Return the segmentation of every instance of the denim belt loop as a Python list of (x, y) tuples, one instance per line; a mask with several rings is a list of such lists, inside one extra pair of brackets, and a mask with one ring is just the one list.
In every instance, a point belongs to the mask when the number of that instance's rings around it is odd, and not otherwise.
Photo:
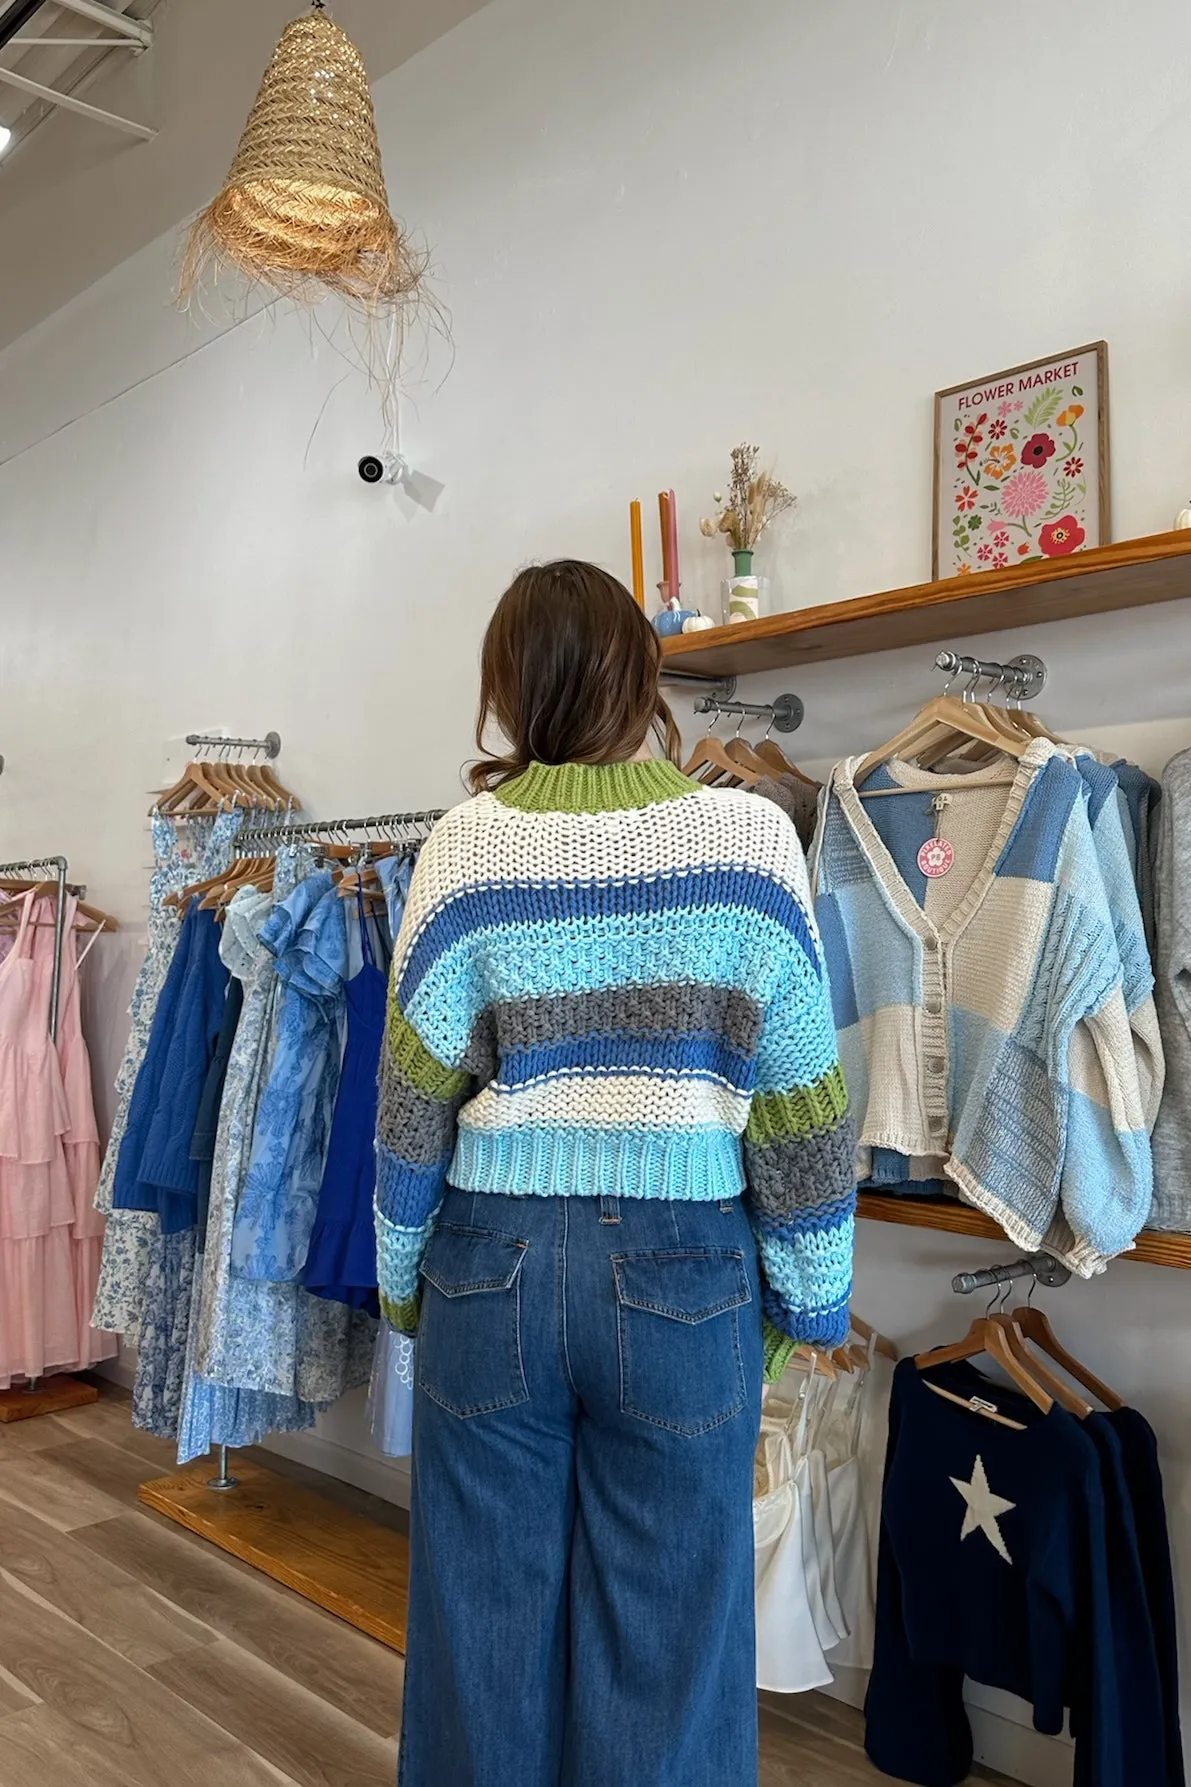
[(617, 1224), (621, 1221), (620, 1212), (620, 1199), (615, 1196), (600, 1195), (600, 1215), (599, 1219), (602, 1224)]

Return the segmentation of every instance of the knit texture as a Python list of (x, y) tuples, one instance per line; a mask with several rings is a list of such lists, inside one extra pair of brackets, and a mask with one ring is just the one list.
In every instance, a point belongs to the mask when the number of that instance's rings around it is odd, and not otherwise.
[[(1130, 1245), (1149, 1215), (1154, 1177), (1135, 1032), (1131, 1031), (1122, 949), (1089, 816), (1089, 782), (1076, 764), (1046, 740), (1028, 747), (1008, 792), (975, 774), (940, 807), (939, 779), (907, 764), (885, 765), (864, 784), (900, 792), (862, 802), (854, 783), (856, 759), (833, 771), (813, 857), (817, 914), (830, 970), (842, 1059), (857, 1118), (861, 1180), (895, 1188), (948, 1188), (990, 1215), (1023, 1248), (1052, 1250), (1080, 1275), (1090, 1276)], [(929, 879), (918, 864), (918, 851), (936, 830), (954, 847), (949, 873)], [(1147, 1032), (1145, 978), (1136, 962), (1127, 971), (1139, 1026)], [(1160, 1055), (1151, 1061), (1150, 1088), (1160, 1071)]]
[(738, 792), (705, 789), (662, 762), (602, 766), (537, 764), (494, 794), (481, 794), (445, 816), (422, 849), (394, 953), (378, 1117), (376, 1218), (382, 1310), (403, 1333), (416, 1328), (419, 1268), (445, 1187), (525, 1195), (726, 1200), (746, 1193), (762, 1262), (764, 1314), (787, 1338), (834, 1346), (847, 1333), (855, 1198), (854, 1147), (823, 959), (798, 838), (776, 808)]

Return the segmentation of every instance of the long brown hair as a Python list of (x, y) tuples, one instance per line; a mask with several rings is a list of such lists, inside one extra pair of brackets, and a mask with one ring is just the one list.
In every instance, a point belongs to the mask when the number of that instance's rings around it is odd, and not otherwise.
[[(680, 742), (677, 726), (659, 688), (661, 649), (657, 635), (625, 587), (609, 573), (587, 562), (562, 560), (522, 571), (499, 601), (483, 640), (476, 744), (481, 756), (468, 775), (473, 792), (491, 789), (521, 773), (532, 762), (589, 764), (630, 759), (639, 750), (652, 728), (669, 759), (676, 760)], [(488, 755), (484, 734), (493, 719), (510, 743), (506, 755)]]

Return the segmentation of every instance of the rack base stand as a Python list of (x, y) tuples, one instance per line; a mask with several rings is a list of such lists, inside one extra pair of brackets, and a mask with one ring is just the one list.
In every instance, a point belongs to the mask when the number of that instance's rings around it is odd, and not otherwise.
[(67, 1375), (57, 1375), (40, 1380), (35, 1388), (15, 1388), (0, 1392), (0, 1423), (8, 1423), (34, 1417), (60, 1413), (92, 1403), (99, 1399), (100, 1392), (96, 1386)]
[(409, 1561), (406, 1536), (356, 1515), (281, 1475), (237, 1457), (235, 1471), (239, 1486), (232, 1492), (211, 1489), (212, 1461), (203, 1458), (175, 1475), (142, 1483), (138, 1492), (140, 1502), (247, 1563), (401, 1654), (405, 1654)]

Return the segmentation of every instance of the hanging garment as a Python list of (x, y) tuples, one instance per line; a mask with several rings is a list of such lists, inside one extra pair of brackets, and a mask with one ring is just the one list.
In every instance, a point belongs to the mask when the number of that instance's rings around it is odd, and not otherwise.
[(207, 1077), (215, 1057), (226, 1001), (228, 973), (220, 958), (220, 929), (214, 914), (192, 901), (184, 921), (175, 960), (158, 1006), (153, 1031), (132, 1104), (114, 1190), (115, 1207), (156, 1211), (163, 1235), (194, 1229), (197, 1221), (198, 1169), (189, 1152)]
[(825, 1652), (832, 1652), (847, 1635), (848, 1628), (837, 1592), (833, 1520), (826, 1464), (823, 1454), (817, 1446), (810, 1446), (795, 1465), (795, 1479), (802, 1508), (801, 1523), (808, 1594), (819, 1640)]
[(203, 1089), (189, 1150), (189, 1157), (197, 1166), (196, 1213), (197, 1242), (200, 1252), (205, 1245), (210, 1196), (211, 1174), (218, 1128), (218, 1120), (228, 1066), (243, 1006), (243, 983), (233, 974), (228, 975), (223, 1014), (214, 1053)]
[[(133, 1424), (164, 1438), (176, 1438), (182, 1411), (195, 1266), (196, 1234), (194, 1227), (164, 1233), (159, 1216), (148, 1212), (149, 1234), (144, 1256), (144, 1279), (138, 1319), (128, 1338), (136, 1350), (137, 1365), (133, 1388)], [(199, 862), (191, 861), (179, 871), (188, 883), (196, 873), (206, 878), (227, 869), (244, 816), (243, 810), (223, 813), (212, 823)], [(118, 1167), (123, 1169), (123, 1146)]]
[[(365, 1315), (313, 1297), (296, 1285), (241, 1278), (231, 1271), (233, 1226), (250, 1156), (257, 1113), (273, 1059), (274, 1018), (280, 987), (275, 956), (259, 939), (276, 903), (289, 902), (309, 867), (309, 852), (287, 848), (278, 853), (273, 896), (244, 887), (228, 905), (221, 948), (226, 967), (243, 982), (244, 1002), (225, 1081), (213, 1163), (208, 1229), (193, 1320), (194, 1340), (180, 1448), (182, 1461), (220, 1442), (220, 1419), (235, 1419), (239, 1436), (255, 1421), (259, 1437), (270, 1431), (295, 1431), (310, 1426), (318, 1407), (331, 1403), (346, 1390), (368, 1382), (377, 1325)], [(221, 1404), (209, 1394), (215, 1385), (240, 1394), (234, 1402)], [(221, 1443), (247, 1443), (241, 1436)]]
[(878, 1769), (924, 1787), (954, 1787), (971, 1771), (972, 1738), (963, 1702), (963, 1677), (1013, 1693), (1033, 1704), (1035, 1729), (1058, 1735), (1070, 1706), (1082, 1779), (1099, 1787), (1125, 1787), (1136, 1779), (1121, 1752), (1120, 1697), (1130, 1686), (1118, 1678), (1100, 1465), (1096, 1446), (1077, 1420), (1056, 1404), (1044, 1415), (1024, 1398), (980, 1377), (982, 1398), (1020, 1425), (997, 1423), (936, 1393), (911, 1358), (895, 1369), (881, 1539), (874, 1662), (866, 1705), (868, 1754)]
[(381, 1323), (377, 1335), (368, 1401), (368, 1415), (373, 1443), (382, 1454), (392, 1457), (405, 1457), (411, 1453), (414, 1377), (414, 1347), (408, 1337), (398, 1334), (385, 1323)]
[(817, 915), (830, 974), (843, 1066), (860, 1133), (859, 1167), (862, 1181), (948, 1182), (1026, 1249), (1048, 1248), (1085, 1277), (1130, 1245), (1150, 1214), (1153, 1170), (1120, 954), (1087, 815), (1086, 784), (1071, 760), (1044, 739), (1027, 747), (1008, 793), (979, 770), (947, 794), (945, 834), (954, 855), (946, 874), (926, 874), (920, 850), (939, 825), (937, 777), (909, 763), (882, 764), (865, 785), (898, 790), (866, 804), (853, 784), (858, 759), (839, 764), (830, 779), (814, 855)]
[(1173, 757), (1163, 773), (1163, 798), (1158, 811), (1158, 846), (1155, 873), (1156, 921), (1156, 997), (1167, 1062), (1167, 1079), (1153, 1139), (1155, 1182), (1151, 1227), (1191, 1233), (1191, 995), (1191, 792), (1191, 750)]
[[(871, 1668), (875, 1585), (869, 1530), (870, 1507), (861, 1463), (860, 1446), (866, 1411), (874, 1392), (873, 1361), (876, 1357), (876, 1334), (869, 1343), (867, 1367), (850, 1374), (842, 1374), (835, 1384), (817, 1436), (827, 1458), (835, 1582), (845, 1627), (838, 1645), (832, 1649), (830, 1660), (833, 1674), (841, 1668)], [(879, 1522), (880, 1488), (884, 1453), (875, 1462), (871, 1491)]]
[(65, 912), (57, 1047), (48, 1034), (54, 951), (54, 905), (33, 890), (21, 898), (19, 924), (0, 970), (0, 1387), (8, 1388), (13, 1379), (80, 1369), (115, 1352), (113, 1337), (90, 1330), (90, 1303), (102, 1238), (102, 1221), (88, 1206), (94, 1190), (98, 1151), (86, 1053), (79, 1024), (73, 899)]
[[(150, 1275), (150, 1252), (160, 1227), (151, 1211), (113, 1210), (113, 1193), (132, 1100), (153, 1028), (157, 1005), (174, 958), (180, 931), (180, 916), (164, 901), (196, 879), (221, 871), (230, 860), (232, 844), (245, 816), (234, 809), (209, 820), (188, 821), (184, 829), (190, 845), (184, 847), (180, 830), (160, 812), (152, 816), (152, 837), (155, 867), (150, 881), (146, 952), (130, 1007), (131, 1028), (128, 1043), (116, 1083), (118, 1102), (95, 1198), (96, 1208), (109, 1214), (92, 1319), (97, 1326), (123, 1333), (136, 1347), (144, 1311), (144, 1298)], [(149, 1331), (157, 1324), (149, 1312)]]
[(306, 1288), (317, 1295), (379, 1316), (373, 1202), (376, 1176), (374, 1143), (377, 1109), (377, 1079), (385, 1024), (388, 963), (375, 960), (379, 941), (374, 942), (361, 898), (358, 894), (357, 934), (362, 956), (361, 967), (346, 985), (347, 1037), (321, 1189), (303, 1277)]
[(796, 1434), (792, 1436), (790, 1419), (763, 1417), (760, 1452), (764, 1490), (754, 1498), (757, 1687), (779, 1693), (800, 1693), (828, 1685), (832, 1680), (814, 1614), (807, 1579), (806, 1528), (813, 1523), (808, 1498), (798, 1492), (797, 1457), (805, 1441), (814, 1378), (803, 1384)]
[(304, 880), (286, 902), (276, 907), (261, 930), (261, 943), (274, 955), (280, 984), (276, 1015), (276, 1047), (258, 1109), (249, 1169), (235, 1217), (232, 1268), (243, 1277), (284, 1284), (299, 1280), (305, 1265), (324, 1169), (342, 1056), (347, 950), (346, 914), (329, 871), (320, 871)]
[[(154, 1222), (147, 1211), (113, 1211), (114, 1182), (135, 1084), (146, 1051), (157, 1003), (177, 945), (180, 920), (174, 909), (165, 905), (166, 895), (179, 890), (191, 877), (192, 865), (184, 860), (176, 830), (166, 817), (155, 812), (151, 827), (155, 869), (150, 881), (146, 950), (130, 1006), (131, 1027), (125, 1052), (116, 1080), (117, 1104), (95, 1198), (96, 1209), (109, 1215), (92, 1320), (99, 1326), (128, 1334), (139, 1320), (148, 1267), (148, 1250)], [(226, 826), (228, 818), (215, 821)]]

